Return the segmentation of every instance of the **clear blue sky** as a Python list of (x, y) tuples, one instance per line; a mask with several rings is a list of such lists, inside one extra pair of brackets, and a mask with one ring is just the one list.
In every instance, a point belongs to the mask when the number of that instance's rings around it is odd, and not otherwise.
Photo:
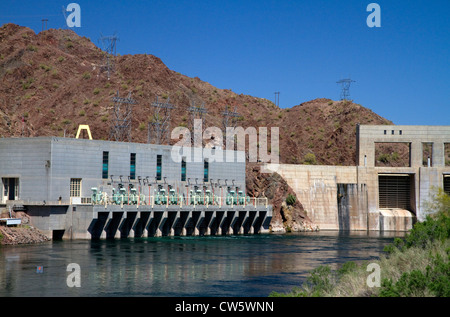
[[(0, 24), (11, 22), (40, 31), (42, 26), (41, 18), (49, 18), (48, 28), (67, 28), (61, 9), (73, 1), (81, 6), (81, 28), (72, 28), (80, 35), (88, 37), (96, 44), (100, 35), (118, 34), (117, 51), (120, 55), (146, 53), (159, 57), (171, 69), (191, 77), (197, 77), (219, 88), (228, 88), (236, 92), (274, 100), (274, 91), (280, 91), (280, 107), (289, 107), (320, 97), (338, 100), (340, 95), (339, 79), (349, 77), (356, 81), (351, 87), (351, 99), (397, 124), (450, 125), (450, 0), (293, 0), (222, 0), (199, 1), (195, 0), (97, 1), (90, 0), (66, 1), (24, 1), (2, 0), (0, 4)], [(366, 23), (367, 15), (366, 6), (372, 2), (379, 3), (381, 10), (381, 28), (369, 28)]]

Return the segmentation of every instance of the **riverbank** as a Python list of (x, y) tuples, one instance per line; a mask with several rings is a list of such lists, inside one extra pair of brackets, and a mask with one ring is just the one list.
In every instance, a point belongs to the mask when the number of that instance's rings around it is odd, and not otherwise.
[(37, 229), (33, 227), (28, 226), (24, 226), (12, 227), (0, 226), (0, 245), (8, 245), (29, 244), (33, 244), (45, 242), (51, 240), (43, 234)]
[(384, 248), (385, 254), (381, 255), (378, 260), (368, 261), (361, 263), (350, 262), (344, 263), (337, 271), (332, 271), (329, 266), (320, 266), (311, 271), (305, 283), (300, 287), (294, 288), (290, 293), (283, 293), (271, 292), (272, 297), (307, 297), (311, 296), (332, 297), (450, 297), (450, 208), (428, 217), (423, 223), (416, 223), (404, 239), (396, 238), (393, 244), (388, 245)]

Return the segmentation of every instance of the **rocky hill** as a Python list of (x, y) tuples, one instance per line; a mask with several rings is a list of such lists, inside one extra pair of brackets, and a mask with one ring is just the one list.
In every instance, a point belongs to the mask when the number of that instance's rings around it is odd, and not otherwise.
[(355, 124), (393, 124), (365, 107), (348, 101), (336, 101), (320, 98), (283, 110), (267, 99), (235, 93), (229, 89), (220, 89), (196, 77), (191, 78), (168, 68), (159, 58), (149, 54), (111, 56), (114, 68), (109, 80), (105, 68), (106, 54), (87, 38), (79, 36), (71, 30), (47, 30), (37, 34), (29, 28), (5, 23), (0, 29), (0, 137), (57, 135), (74, 136), (80, 124), (88, 124), (95, 139), (108, 139), (113, 106), (112, 97), (118, 92), (125, 98), (130, 92), (138, 104), (133, 107), (132, 128), (132, 142), (147, 142), (147, 125), (153, 114), (150, 104), (158, 97), (160, 101), (168, 100), (176, 107), (172, 112), (171, 126), (189, 126), (190, 115), (187, 110), (190, 106), (204, 104), (208, 112), (205, 116), (205, 126), (222, 127), (222, 113), (227, 105), (239, 113), (237, 125), (245, 127), (280, 127), (280, 163), (355, 165)]

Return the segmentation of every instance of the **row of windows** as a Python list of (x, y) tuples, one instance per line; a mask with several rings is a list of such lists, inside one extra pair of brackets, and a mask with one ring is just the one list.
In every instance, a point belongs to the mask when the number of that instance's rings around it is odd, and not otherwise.
[[(391, 130), (391, 134), (394, 135), (395, 134), (395, 130)], [(397, 131), (399, 132), (399, 135), (402, 135), (402, 130)], [(384, 130), (384, 135), (387, 135), (387, 130)]]
[[(109, 152), (104, 151), (102, 161), (102, 179), (108, 179), (109, 175)], [(136, 153), (130, 153), (130, 179), (136, 179)], [(157, 155), (156, 166), (156, 180), (162, 180), (162, 155)], [(186, 163), (186, 159), (187, 158), (183, 157), (181, 163), (181, 181), (186, 181), (186, 176), (187, 170)], [(209, 179), (209, 163), (206, 159), (204, 162), (204, 166), (203, 181), (208, 183)]]

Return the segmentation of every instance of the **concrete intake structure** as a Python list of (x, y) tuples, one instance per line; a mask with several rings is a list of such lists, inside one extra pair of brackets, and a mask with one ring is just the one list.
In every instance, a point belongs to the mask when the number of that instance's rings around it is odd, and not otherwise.
[(172, 146), (52, 137), (0, 139), (0, 185), (1, 195), (0, 208), (9, 208), (26, 213), (31, 219), (32, 224), (47, 235), (56, 238), (77, 239), (190, 235), (246, 234), (268, 232), (273, 209), (264, 198), (255, 199), (245, 196), (245, 152), (206, 148), (187, 148), (185, 152)]
[[(449, 160), (444, 159), (450, 150), (450, 126), (414, 126), (358, 125), (356, 129), (357, 154), (357, 166), (320, 166), (281, 164), (266, 164), (266, 169), (277, 172), (283, 177), (294, 190), (308, 215), (322, 230), (351, 230), (408, 231), (416, 220), (423, 221), (426, 215), (426, 204), (432, 196), (433, 188), (442, 188), (450, 195), (450, 171)], [(386, 167), (376, 166), (375, 148), (377, 143), (406, 143), (409, 149), (409, 163), (402, 167)], [(426, 160), (424, 153), (431, 158)]]

